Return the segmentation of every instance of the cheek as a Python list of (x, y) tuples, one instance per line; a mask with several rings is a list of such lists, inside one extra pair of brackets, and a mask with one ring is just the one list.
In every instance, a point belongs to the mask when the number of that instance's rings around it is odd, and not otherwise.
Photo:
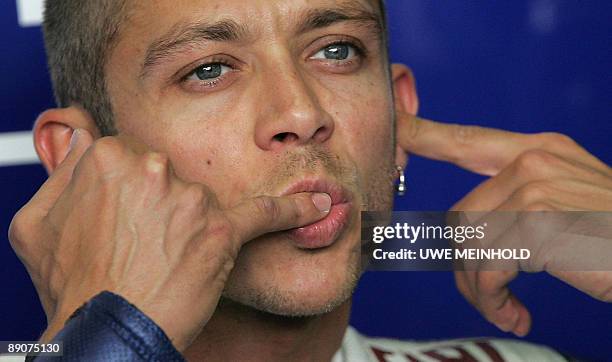
[[(231, 142), (220, 137), (198, 137), (199, 132), (189, 129), (184, 135), (180, 137), (169, 147), (171, 159), (178, 177), (188, 182), (195, 182), (204, 184), (214, 191), (221, 205), (227, 207), (234, 205), (246, 192), (252, 176), (249, 169), (245, 165), (245, 159), (246, 150), (240, 148), (242, 143)], [(210, 134), (203, 130), (201, 134), (205, 135)]]
[(181, 112), (170, 107), (160, 106), (165, 112), (154, 112), (148, 113), (155, 116), (149, 117), (148, 127), (137, 127), (128, 131), (146, 143), (153, 146), (156, 151), (167, 153), (171, 161), (175, 174), (183, 181), (204, 184), (215, 192), (221, 206), (233, 205), (244, 194), (250, 180), (247, 158), (250, 150), (246, 148), (246, 142), (237, 142), (243, 137), (241, 127), (235, 127), (236, 122), (227, 121), (232, 119), (232, 112), (222, 112), (224, 123), (198, 107), (192, 109), (188, 107)]
[(176, 173), (181, 179), (191, 182), (204, 183), (214, 191), (221, 205), (227, 207), (235, 205), (247, 193), (254, 174), (250, 160), (254, 157), (253, 148), (247, 140), (252, 139), (252, 131), (249, 126), (250, 121), (244, 114), (252, 114), (247, 110), (249, 105), (244, 102), (235, 102), (233, 109), (225, 108), (226, 103), (218, 103), (218, 107), (211, 111), (209, 107), (201, 107), (197, 104), (188, 112), (184, 109), (181, 115), (183, 121), (167, 127), (173, 143), (168, 146), (171, 158), (176, 165)]
[(354, 87), (342, 97), (334, 97), (330, 103), (331, 109), (336, 109), (333, 116), (336, 120), (336, 130), (352, 157), (363, 166), (375, 167), (383, 159), (393, 157), (393, 124), (392, 120), (393, 114), (392, 109), (393, 105), (390, 93), (385, 87), (369, 81), (364, 85)]

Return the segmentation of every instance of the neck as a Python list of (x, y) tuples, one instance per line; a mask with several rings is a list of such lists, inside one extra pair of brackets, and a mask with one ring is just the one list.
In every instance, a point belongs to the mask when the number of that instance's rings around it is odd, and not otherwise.
[(351, 304), (349, 300), (338, 308), (327, 314), (310, 317), (283, 317), (263, 312), (232, 302), (225, 301), (219, 305), (214, 315), (194, 342), (183, 354), (188, 361), (231, 361), (235, 360), (264, 361), (321, 361), (329, 362), (340, 347), (348, 322)]

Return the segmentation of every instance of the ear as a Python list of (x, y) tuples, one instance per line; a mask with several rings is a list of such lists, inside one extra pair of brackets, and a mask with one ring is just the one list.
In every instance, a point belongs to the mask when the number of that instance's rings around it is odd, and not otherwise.
[(99, 132), (92, 117), (84, 110), (78, 107), (72, 107), (65, 108), (48, 109), (40, 115), (34, 124), (33, 133), (35, 149), (43, 165), (50, 175), (64, 159), (69, 151), (70, 145), (70, 141), (73, 131), (78, 128), (84, 129), (90, 132), (95, 138), (99, 138)]
[[(416, 87), (415, 79), (411, 70), (405, 65), (396, 63), (391, 66), (392, 77), (394, 96), (395, 112), (399, 112), (414, 115), (418, 114), (419, 102)], [(396, 147), (396, 158), (395, 156), (396, 165), (400, 166), (405, 169), (408, 160), (408, 156), (405, 151), (398, 144)], [(396, 123), (396, 127), (401, 127), (405, 124)], [(396, 136), (400, 130), (396, 128)]]
[(409, 114), (416, 115), (419, 107), (419, 102), (416, 90), (416, 86), (415, 79), (411, 70), (404, 64), (395, 63), (391, 65), (392, 78), (394, 95), (394, 99), (396, 111), (398, 111)]

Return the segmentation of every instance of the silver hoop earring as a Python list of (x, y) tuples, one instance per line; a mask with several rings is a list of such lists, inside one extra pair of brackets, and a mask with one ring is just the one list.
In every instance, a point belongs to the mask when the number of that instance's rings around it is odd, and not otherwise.
[(406, 191), (406, 187), (405, 176), (403, 168), (400, 166), (396, 166), (396, 168), (399, 178), (399, 182), (396, 189), (398, 197), (399, 196), (404, 196), (404, 195)]

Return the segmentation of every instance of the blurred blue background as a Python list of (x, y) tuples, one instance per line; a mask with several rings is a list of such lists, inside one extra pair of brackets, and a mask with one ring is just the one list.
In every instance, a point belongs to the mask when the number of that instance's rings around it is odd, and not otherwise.
[[(409, 64), (416, 75), (421, 103), (420, 115), (431, 119), (490, 126), (522, 132), (558, 131), (569, 135), (608, 164), (612, 163), (612, 120), (610, 116), (612, 96), (612, 1), (535, 0), (527, 1), (468, 1), (388, 0), (392, 60)], [(6, 0), (0, 12), (0, 80), (0, 116), (0, 187), (2, 206), (0, 213), (0, 340), (35, 340), (44, 328), (45, 318), (27, 273), (10, 248), (5, 234), (12, 216), (32, 195), (47, 176), (42, 167), (29, 160), (6, 162), (8, 140), (27, 138), (27, 134), (17, 132), (29, 130), (38, 113), (54, 104), (47, 72), (40, 29), (22, 8), (21, 17), (21, 27), (18, 21), (17, 0)], [(356, 295), (352, 323), (366, 334), (414, 339), (450, 338), (472, 336), (513, 337), (498, 331), (482, 319), (457, 293), (451, 273), (440, 272), (380, 272), (365, 274)], [(593, 300), (545, 274), (521, 275), (512, 285), (514, 291), (525, 303), (533, 314), (533, 329), (526, 339), (594, 360), (608, 360), (612, 354), (612, 306)], [(484, 179), (450, 165), (412, 157), (407, 175), (410, 193), (397, 201), (397, 210), (445, 210)], [(24, 0), (32, 6), (41, 0)]]

